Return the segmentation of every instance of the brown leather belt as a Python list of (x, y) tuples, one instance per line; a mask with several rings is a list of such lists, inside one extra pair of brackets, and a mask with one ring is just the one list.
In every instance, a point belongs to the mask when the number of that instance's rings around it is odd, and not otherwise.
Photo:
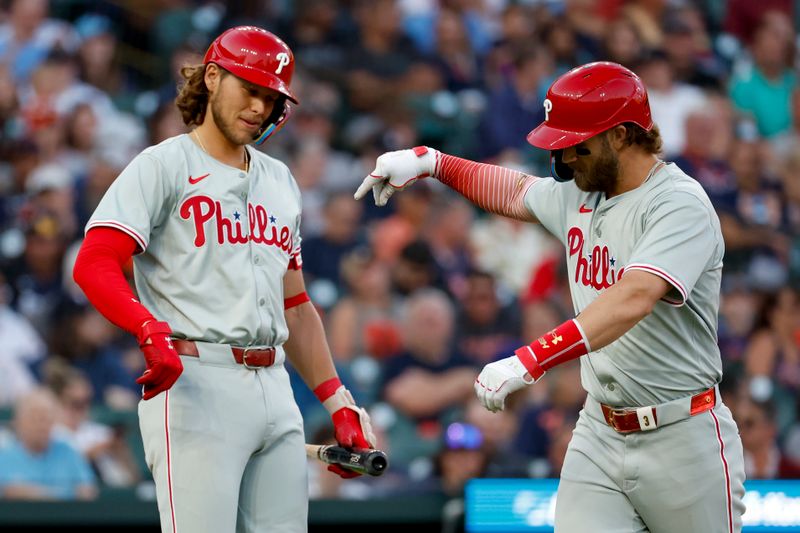
[[(276, 351), (274, 347), (266, 348), (246, 348), (230, 346), (233, 357), (237, 364), (241, 364), (248, 368), (253, 368), (268, 367), (274, 364)], [(199, 352), (196, 343), (192, 341), (180, 339), (172, 339), (172, 343), (175, 349), (179, 354), (188, 356), (199, 357)]]
[[(601, 403), (600, 405), (606, 422), (619, 433), (627, 433), (650, 430), (658, 427), (657, 406), (638, 408), (621, 408), (609, 406)], [(715, 388), (713, 387), (691, 397), (689, 412), (685, 414), (687, 418), (698, 414), (713, 408), (716, 404)]]

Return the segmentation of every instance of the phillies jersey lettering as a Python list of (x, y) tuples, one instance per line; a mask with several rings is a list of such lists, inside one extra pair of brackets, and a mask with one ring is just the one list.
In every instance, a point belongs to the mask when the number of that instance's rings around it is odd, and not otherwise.
[(641, 270), (663, 278), (672, 288), (650, 314), (615, 342), (580, 359), (582, 382), (587, 391), (599, 401), (613, 405), (652, 405), (683, 397), (721, 380), (721, 362), (716, 335), (717, 316), (724, 246), (718, 218), (707, 196), (698, 183), (672, 164), (665, 164), (638, 188), (609, 199), (602, 193), (580, 191), (573, 181), (561, 183), (551, 179), (537, 179), (526, 194), (525, 201), (531, 213), (564, 244), (574, 309), (578, 314), (600, 294), (633, 270)]
[(584, 235), (581, 229), (577, 227), (569, 228), (567, 236), (567, 249), (570, 257), (575, 256), (577, 262), (574, 274), (574, 283), (592, 287), (598, 290), (611, 287), (622, 274), (625, 267), (615, 268), (616, 260), (611, 254), (607, 246), (595, 245), (593, 249), (587, 253), (584, 250)]
[(293, 242), (290, 228), (286, 225), (278, 227), (276, 218), (268, 214), (265, 208), (259, 205), (248, 204), (247, 209), (249, 217), (249, 231), (245, 231), (242, 225), (242, 215), (237, 211), (232, 212), (232, 218), (224, 216), (221, 203), (207, 196), (200, 195), (186, 199), (180, 207), (180, 216), (185, 219), (190, 219), (194, 222), (195, 232), (194, 244), (198, 247), (203, 246), (206, 242), (206, 222), (213, 220), (217, 236), (217, 243), (244, 244), (249, 242), (276, 246), (288, 253), (293, 249)]
[(275, 346), (282, 344), (288, 336), (284, 315), (282, 287), (286, 270), (300, 265), (300, 192), (289, 170), (283, 163), (247, 146), (252, 161), (248, 172), (228, 166), (207, 155), (186, 135), (179, 135), (145, 150), (128, 165), (107, 191), (87, 226), (87, 231), (96, 226), (110, 226), (124, 231), (136, 240), (139, 249), (134, 258), (134, 274), (140, 300), (158, 319), (168, 321), (176, 336), (223, 344)]

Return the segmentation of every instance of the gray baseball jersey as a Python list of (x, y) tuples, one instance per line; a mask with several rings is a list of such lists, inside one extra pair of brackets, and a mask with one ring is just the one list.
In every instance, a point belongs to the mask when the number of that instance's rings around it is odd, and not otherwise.
[(582, 191), (572, 182), (560, 183), (550, 179), (536, 179), (525, 197), (526, 205), (542, 224), (565, 245), (573, 305), (577, 314), (591, 303), (603, 289), (608, 288), (630, 270), (641, 270), (664, 278), (673, 288), (649, 315), (615, 342), (581, 359), (583, 385), (596, 400), (612, 405), (639, 406), (657, 404), (689, 395), (718, 383), (721, 378), (721, 362), (716, 333), (724, 246), (718, 218), (707, 196), (698, 183), (673, 164), (662, 165), (641, 187), (608, 199), (603, 193)]
[[(550, 179), (536, 179), (525, 196), (526, 205), (539, 221), (565, 244), (573, 305), (577, 314), (630, 270), (641, 270), (664, 278), (672, 288), (648, 316), (610, 345), (581, 357), (581, 380), (589, 395), (579, 418), (562, 467), (556, 507), (556, 533), (575, 533), (587, 531), (719, 533), (740, 532), (744, 507), (744, 468), (741, 441), (730, 411), (717, 396), (715, 406), (690, 417), (691, 397), (721, 381), (721, 360), (716, 337), (722, 263), (724, 247), (718, 218), (701, 186), (673, 164), (657, 164), (642, 186), (607, 200), (604, 194), (583, 192), (572, 182), (560, 183)], [(624, 434), (616, 432), (605, 419), (600, 403), (623, 408), (636, 408), (648, 430)], [(647, 417), (659, 415), (658, 426), (654, 428)], [(668, 416), (677, 413), (673, 424)]]
[(301, 203), (299, 190), (287, 167), (281, 162), (250, 148), (251, 166), (249, 173), (226, 165), (207, 155), (186, 135), (180, 135), (145, 150), (131, 162), (109, 188), (87, 225), (87, 231), (97, 225), (118, 228), (134, 238), (142, 252), (134, 257), (135, 281), (141, 302), (156, 317), (169, 323), (176, 336), (241, 346), (279, 346), (289, 337), (284, 317), (283, 277), (291, 262), (300, 262), (300, 225)]
[[(139, 404), (139, 415), (146, 458), (156, 484), (162, 531), (221, 532), (284, 531), (301, 533), (307, 531), (307, 483), (302, 418), (293, 396), (281, 346), (289, 335), (284, 315), (283, 278), (289, 268), (300, 268), (300, 232), (301, 203), (299, 190), (286, 165), (248, 147), (251, 160), (249, 172), (225, 165), (207, 154), (186, 135), (181, 135), (144, 150), (128, 165), (108, 190), (87, 225), (87, 229), (102, 226), (120, 229), (135, 239), (140, 250), (134, 257), (135, 281), (141, 302), (158, 319), (169, 323), (176, 337), (195, 340), (199, 357), (181, 357), (185, 369), (171, 389)], [(236, 363), (229, 346), (276, 347), (275, 365), (252, 370)]]

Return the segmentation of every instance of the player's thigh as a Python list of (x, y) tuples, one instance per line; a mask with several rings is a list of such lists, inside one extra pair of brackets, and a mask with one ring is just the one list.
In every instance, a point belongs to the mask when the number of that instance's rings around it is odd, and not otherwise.
[[(245, 407), (260, 399), (241, 382), (241, 376), (224, 368), (205, 366), (184, 358), (184, 372), (172, 388), (150, 400), (139, 402), (140, 424), (147, 462), (155, 481), (162, 531), (190, 531), (194, 533), (218, 533), (234, 531), (238, 504), (238, 494), (243, 472), (257, 440), (260, 428), (251, 421), (259, 419), (255, 413), (245, 413)], [(228, 401), (222, 392), (235, 389), (245, 405), (237, 409), (222, 404)], [(241, 419), (240, 414), (248, 417), (249, 423)], [(216, 390), (211, 389), (212, 383), (218, 386)], [(259, 433), (263, 435), (263, 425)]]
[(645, 454), (640, 463), (641, 472), (640, 483), (630, 494), (646, 524), (653, 533), (670, 533), (676, 531), (687, 533), (733, 533), (741, 530), (744, 510), (744, 468), (742, 447), (735, 424), (727, 407), (720, 405), (714, 409), (678, 423), (658, 429), (648, 436), (648, 444), (642, 448)]
[(269, 391), (268, 401), (271, 405), (271, 418), (274, 424), (265, 447), (251, 457), (245, 469), (240, 489), (237, 533), (259, 533), (269, 531), (279, 531), (283, 533), (303, 533), (307, 532), (308, 498), (307, 459), (305, 453), (305, 441), (301, 414), (294, 400), (288, 377), (283, 369), (275, 369), (263, 377), (265, 390)]
[(584, 533), (590, 531), (609, 533), (632, 533), (647, 530), (628, 498), (622, 491), (617, 481), (621, 475), (624, 442), (620, 436), (610, 433), (602, 423), (582, 412), (567, 451), (562, 469), (556, 502), (555, 533)]

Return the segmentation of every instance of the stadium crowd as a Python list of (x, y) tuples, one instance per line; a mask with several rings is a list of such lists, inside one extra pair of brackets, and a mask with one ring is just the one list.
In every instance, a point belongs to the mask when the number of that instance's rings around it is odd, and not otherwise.
[[(287, 161), (303, 193), (303, 269), (310, 296), (323, 315), (337, 369), (359, 404), (368, 406), (382, 448), (389, 453), (393, 467), (382, 478), (343, 480), (311, 465), (311, 497), (365, 498), (389, 494), (441, 491), (456, 496), (470, 477), (556, 477), (583, 398), (577, 362), (552, 370), (543, 382), (518, 394), (506, 411), (492, 415), (478, 404), (471, 387), (480, 368), (573, 315), (562, 246), (539, 227), (481, 213), (431, 179), (394, 196), (387, 210), (351, 198), (381, 152), (424, 144), (458, 155), (548, 176), (548, 155), (526, 145), (525, 134), (545, 117), (542, 101), (551, 80), (574, 66), (593, 60), (614, 60), (636, 71), (647, 85), (653, 114), (664, 138), (664, 159), (674, 161), (705, 188), (720, 216), (727, 248), (719, 316), (724, 398), (741, 428), (748, 478), (800, 478), (800, 90), (797, 80), (800, 10), (792, 0), (312, 0), (255, 2), (63, 0), (4, 0), (0, 7), (0, 497), (33, 499), (92, 498), (106, 487), (140, 487), (150, 478), (142, 461), (135, 412), (140, 392), (134, 381), (145, 365), (134, 339), (108, 322), (90, 306), (70, 275), (85, 223), (110, 183), (140, 149), (187, 131), (173, 104), (180, 65), (199, 62), (210, 40), (224, 28), (253, 22), (286, 39), (298, 59), (293, 89), (301, 102), (284, 129), (260, 148)], [(295, 395), (305, 417), (308, 442), (333, 442), (327, 413), (295, 374)]]

